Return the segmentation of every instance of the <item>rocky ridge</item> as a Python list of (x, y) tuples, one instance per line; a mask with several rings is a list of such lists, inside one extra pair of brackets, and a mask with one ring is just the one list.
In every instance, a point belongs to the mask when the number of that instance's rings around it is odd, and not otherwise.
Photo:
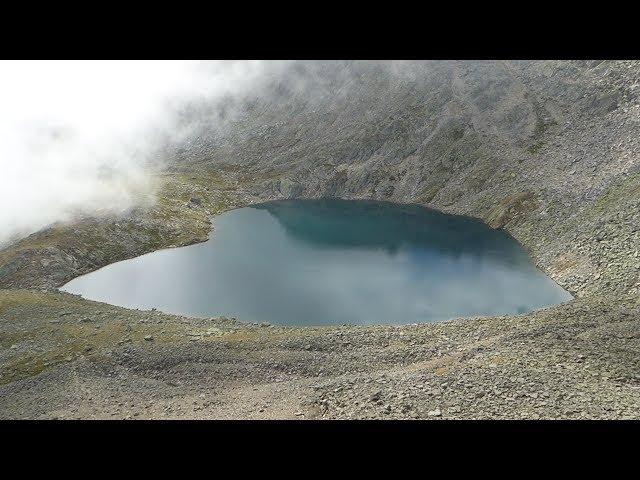
[[(636, 62), (521, 62), (293, 62), (285, 81), (266, 83), (234, 111), (224, 128), (212, 128), (216, 118), (201, 118), (193, 138), (167, 155), (170, 160), (154, 205), (117, 219), (85, 219), (73, 225), (60, 225), (22, 240), (0, 252), (0, 273), (1, 417), (288, 418), (637, 418), (640, 261), (640, 184), (638, 153), (640, 64)], [(465, 319), (436, 324), (393, 327), (292, 328), (250, 325), (227, 319), (194, 319), (120, 309), (58, 293), (54, 289), (73, 277), (112, 262), (157, 249), (205, 240), (210, 225), (208, 215), (267, 199), (324, 196), (379, 199), (415, 203), (482, 219), (493, 227), (506, 229), (526, 247), (539, 267), (577, 297), (572, 302), (520, 316)]]

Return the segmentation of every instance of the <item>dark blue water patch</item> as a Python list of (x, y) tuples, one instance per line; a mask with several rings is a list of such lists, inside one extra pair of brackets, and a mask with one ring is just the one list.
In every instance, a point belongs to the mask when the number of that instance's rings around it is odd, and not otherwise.
[(445, 214), (414, 205), (401, 205), (385, 202), (324, 199), (277, 201), (227, 212), (214, 218), (214, 229), (210, 241), (187, 247), (159, 251), (111, 265), (71, 281), (62, 289), (92, 299), (132, 308), (156, 308), (167, 312), (198, 316), (229, 316), (252, 322), (294, 325), (362, 324), (397, 324), (430, 322), (466, 316), (523, 313), (571, 299), (571, 295), (534, 267), (524, 249), (504, 231), (490, 229), (483, 223), (470, 218)]

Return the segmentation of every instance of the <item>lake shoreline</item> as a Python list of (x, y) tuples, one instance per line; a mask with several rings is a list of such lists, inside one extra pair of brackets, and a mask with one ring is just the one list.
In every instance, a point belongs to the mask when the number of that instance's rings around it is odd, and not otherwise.
[[(350, 418), (613, 419), (640, 418), (640, 243), (640, 104), (637, 61), (499, 61), (412, 62), (401, 77), (370, 62), (296, 62), (292, 66), (304, 79), (297, 94), (282, 91), (280, 82), (265, 86), (264, 93), (225, 130), (206, 122), (194, 136), (166, 153), (167, 171), (151, 173), (160, 185), (152, 205), (136, 208), (123, 217), (82, 218), (38, 232), (0, 251), (0, 418)], [(511, 234), (529, 253), (537, 267), (575, 297), (570, 302), (524, 315), (462, 319), (430, 325), (391, 327), (275, 327), (243, 324), (233, 320), (188, 318), (119, 308), (72, 297), (55, 289), (71, 279), (105, 265), (159, 249), (207, 241), (213, 214), (273, 199), (322, 197), (381, 200), (422, 205), (448, 213), (471, 216)]]
[[(5, 289), (0, 291), (0, 320), (3, 326), (0, 418), (547, 418), (640, 418), (640, 408), (635, 390), (638, 355), (623, 333), (640, 328), (638, 304), (623, 297), (593, 295), (523, 315), (459, 319), (432, 324), (395, 326), (287, 327), (248, 324), (232, 319), (182, 317), (155, 312), (121, 309), (52, 290)], [(232, 206), (250, 205), (259, 201), (239, 195)], [(64, 388), (79, 377), (86, 390)], [(214, 205), (203, 204), (203, 216), (208, 219)]]
[(509, 234), (491, 229), (478, 220), (441, 213), (415, 205), (397, 205), (390, 202), (330, 199), (296, 199), (262, 203), (229, 211), (214, 217), (217, 235), (207, 242), (175, 249), (165, 249), (113, 264), (69, 281), (60, 290), (123, 307), (147, 309), (152, 307), (167, 313), (207, 316), (228, 315), (251, 321), (263, 321), (280, 325), (352, 325), (424, 323), (477, 315), (521, 314), (571, 299), (570, 295), (533, 266), (524, 250)]

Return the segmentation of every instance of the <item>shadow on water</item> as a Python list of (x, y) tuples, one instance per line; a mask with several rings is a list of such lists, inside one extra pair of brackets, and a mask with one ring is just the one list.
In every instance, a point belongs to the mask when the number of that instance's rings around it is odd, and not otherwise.
[(530, 261), (524, 249), (504, 231), (490, 229), (481, 221), (468, 217), (450, 215), (417, 205), (377, 201), (329, 199), (313, 200), (279, 200), (250, 207), (268, 211), (286, 230), (289, 235), (317, 248), (349, 248), (358, 249), (369, 247), (384, 249), (389, 255), (396, 255), (400, 249), (436, 251), (440, 254), (455, 257), (466, 255), (489, 257), (494, 261), (510, 265), (529, 265)]

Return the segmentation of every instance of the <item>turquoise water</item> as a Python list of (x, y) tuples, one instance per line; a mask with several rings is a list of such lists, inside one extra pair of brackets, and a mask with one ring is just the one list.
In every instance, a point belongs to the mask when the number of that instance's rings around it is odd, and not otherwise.
[(533, 266), (523, 248), (505, 232), (493, 230), (473, 219), (443, 214), (418, 206), (369, 201), (321, 200), (285, 200), (230, 211), (214, 218), (211, 239), (201, 244), (155, 252), (111, 265), (73, 280), (64, 286), (63, 290), (120, 306), (145, 309), (155, 308), (167, 312), (198, 316), (230, 316), (246, 321), (293, 325), (359, 324), (396, 324), (430, 322), (466, 316), (522, 313), (571, 299), (570, 295)]

